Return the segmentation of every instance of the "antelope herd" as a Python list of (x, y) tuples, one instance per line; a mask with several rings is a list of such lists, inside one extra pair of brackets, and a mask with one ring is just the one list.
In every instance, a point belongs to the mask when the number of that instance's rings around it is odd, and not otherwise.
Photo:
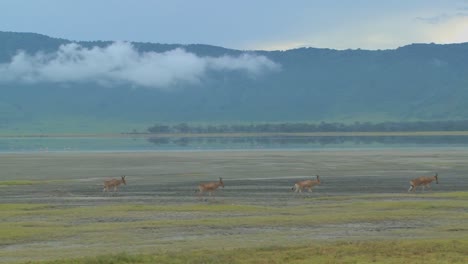
[[(410, 187), (407, 192), (415, 192), (417, 187), (422, 186), (422, 190), (424, 191), (426, 187), (432, 190), (431, 184), (434, 180), (438, 185), (438, 175), (437, 173), (433, 176), (422, 176), (415, 178), (410, 181)], [(291, 190), (297, 193), (302, 193), (303, 190), (307, 190), (311, 193), (313, 187), (321, 184), (319, 175), (316, 175), (316, 179), (311, 179), (299, 181), (295, 183)], [(198, 185), (198, 193), (199, 199), (204, 193), (208, 193), (210, 197), (220, 186), (224, 188), (224, 183), (221, 177), (219, 177), (219, 180), (214, 182), (202, 183)], [(122, 184), (126, 185), (125, 176), (121, 176), (121, 179), (107, 179), (103, 181), (104, 185), (103, 192), (108, 192), (112, 187), (114, 192), (116, 192), (118, 187)]]

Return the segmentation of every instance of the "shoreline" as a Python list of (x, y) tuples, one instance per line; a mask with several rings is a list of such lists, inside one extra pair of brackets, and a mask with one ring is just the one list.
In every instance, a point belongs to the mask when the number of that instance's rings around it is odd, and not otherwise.
[(468, 136), (468, 131), (415, 131), (413, 132), (309, 132), (287, 133), (202, 133), (198, 134), (192, 133), (153, 134), (149, 133), (89, 133), (78, 134), (72, 133), (31, 134), (16, 135), (12, 134), (0, 134), (0, 139), (21, 138), (144, 138), (159, 137), (163, 138), (172, 137), (191, 137), (195, 138), (200, 137), (260, 137), (279, 136), (292, 137), (296, 136), (311, 137), (346, 137), (359, 136), (366, 137), (389, 136)]

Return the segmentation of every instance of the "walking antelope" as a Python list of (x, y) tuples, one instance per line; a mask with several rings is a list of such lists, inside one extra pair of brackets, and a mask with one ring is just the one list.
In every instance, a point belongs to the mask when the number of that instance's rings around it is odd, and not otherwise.
[(430, 187), (428, 188), (432, 189), (430, 184), (435, 180), (437, 185), (438, 183), (438, 175), (436, 172), (435, 176), (421, 176), (410, 181), (410, 187), (408, 191), (408, 192), (413, 191), (415, 191), (418, 186), (422, 186), (424, 192), (425, 187)]
[(198, 195), (201, 199), (201, 195), (205, 192), (208, 192), (210, 196), (211, 196), (214, 191), (220, 186), (222, 186), (224, 189), (224, 184), (221, 177), (220, 177), (218, 182), (203, 183), (198, 186), (199, 191)]
[(312, 189), (315, 185), (319, 185), (320, 183), (320, 179), (318, 175), (316, 175), (316, 180), (305, 180), (297, 182), (292, 188), (293, 191), (298, 192), (302, 192), (303, 189), (308, 189), (310, 193), (311, 191), (312, 193)]
[(104, 187), (103, 192), (105, 192), (109, 191), (109, 188), (114, 188), (114, 192), (117, 191), (117, 187), (122, 183), (126, 185), (126, 182), (125, 177), (127, 176), (121, 176), (121, 179), (112, 179), (104, 180)]

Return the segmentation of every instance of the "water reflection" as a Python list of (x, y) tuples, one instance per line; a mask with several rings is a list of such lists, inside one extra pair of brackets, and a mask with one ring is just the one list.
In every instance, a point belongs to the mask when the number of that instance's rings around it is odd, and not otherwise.
[(178, 150), (191, 150), (266, 149), (310, 149), (333, 148), (383, 148), (416, 147), (468, 147), (468, 136), (244, 136), (242, 137), (140, 137), (85, 138), (43, 137), (19, 138), (0, 138), (0, 152), (16, 152), (83, 151), (155, 151)]
[(223, 146), (231, 148), (240, 147), (263, 147), (267, 148), (278, 147), (284, 148), (291, 147), (353, 147), (382, 147), (425, 146), (468, 146), (468, 136), (271, 136), (265, 137), (256, 136), (252, 137), (156, 137), (148, 138), (148, 141), (158, 146), (163, 147), (175, 146), (184, 147), (210, 147)]

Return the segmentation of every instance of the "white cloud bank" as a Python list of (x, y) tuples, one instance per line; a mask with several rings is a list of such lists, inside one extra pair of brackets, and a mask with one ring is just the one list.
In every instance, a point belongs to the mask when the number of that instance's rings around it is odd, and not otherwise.
[(264, 56), (246, 53), (239, 56), (201, 57), (181, 49), (176, 49), (162, 53), (150, 52), (139, 53), (130, 42), (116, 42), (106, 47), (100, 47), (86, 48), (74, 43), (63, 45), (55, 53), (38, 53), (31, 55), (21, 51), (14, 56), (9, 63), (0, 64), (0, 82), (20, 82), (27, 83), (50, 82), (58, 83), (81, 82), (96, 82), (104, 85), (123, 84), (153, 88), (166, 89), (178, 83), (188, 83), (192, 84), (202, 82), (209, 71), (242, 71), (251, 76), (256, 76), (271, 71), (280, 70), (280, 65)]

